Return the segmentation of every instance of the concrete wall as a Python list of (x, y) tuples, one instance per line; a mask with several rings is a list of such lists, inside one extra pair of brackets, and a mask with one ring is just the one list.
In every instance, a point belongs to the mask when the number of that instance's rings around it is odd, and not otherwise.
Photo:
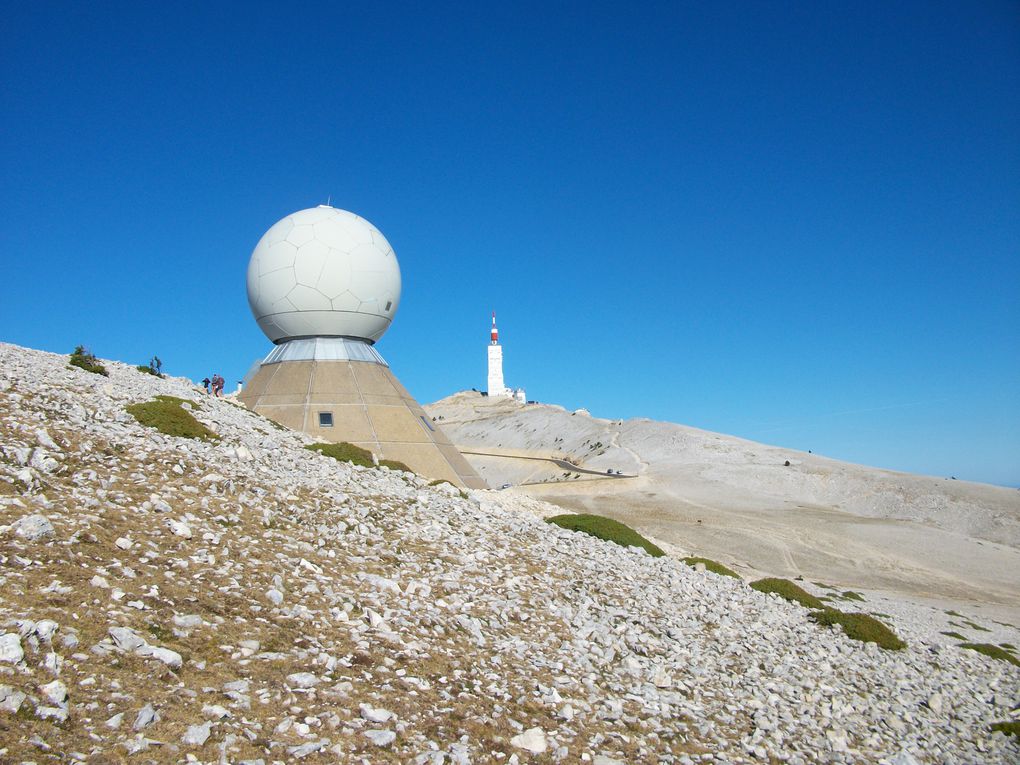
[[(375, 363), (352, 361), (291, 361), (262, 366), (238, 397), (249, 408), (289, 428), (307, 433), (317, 440), (327, 442), (349, 442), (370, 450), (379, 458), (402, 461), (418, 474), (431, 479), (445, 479), (459, 486), (488, 488), (483, 481), (446, 436), (396, 378), (388, 367)], [(323, 412), (332, 413), (333, 427), (320, 427), (318, 416)]]

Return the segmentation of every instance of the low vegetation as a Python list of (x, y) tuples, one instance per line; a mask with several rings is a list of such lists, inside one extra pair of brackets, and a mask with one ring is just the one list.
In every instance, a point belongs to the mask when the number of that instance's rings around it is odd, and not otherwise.
[(989, 730), (998, 731), (1014, 737), (1020, 738), (1020, 721), (1006, 721), (1004, 722), (998, 722), (991, 725)]
[(306, 446), (305, 448), (333, 458), (339, 461), (348, 462), (365, 467), (376, 467), (371, 451), (365, 449), (346, 442), (339, 443), (317, 443)]
[(414, 471), (404, 463), (396, 460), (382, 459), (384, 460), (379, 460), (379, 466), (388, 468), (391, 470), (398, 470), (414, 474)]
[(110, 375), (103, 365), (99, 363), (95, 356), (82, 345), (78, 345), (70, 355), (69, 364), (89, 372), (106, 376)]
[(136, 365), (136, 370), (142, 373), (149, 374), (155, 376), (162, 376), (157, 373), (155, 369), (150, 366), (146, 365)]
[(722, 564), (707, 558), (699, 557), (685, 557), (680, 560), (693, 568), (699, 563), (704, 565), (706, 570), (719, 575), (740, 579), (742, 578), (734, 571)]
[(983, 643), (966, 643), (961, 643), (959, 647), (975, 651), (994, 659), (1007, 662), (1020, 667), (1020, 660), (1008, 651), (1000, 647), (993, 644)]
[(615, 520), (601, 516), (589, 514), (564, 514), (547, 518), (546, 522), (554, 524), (569, 530), (582, 532), (603, 540), (613, 542), (625, 547), (634, 546), (644, 548), (652, 557), (661, 557), (665, 555), (663, 551), (651, 542), (629, 527)]
[(968, 619), (964, 619), (964, 624), (971, 629), (977, 631), (990, 632), (991, 630), (980, 625)]
[(372, 468), (379, 467), (385, 467), (391, 470), (413, 473), (415, 472), (404, 463), (399, 461), (386, 459), (375, 461), (371, 451), (347, 442), (337, 443), (317, 443), (306, 446), (305, 448), (333, 458), (339, 461), (347, 462), (364, 467)]
[(143, 426), (155, 428), (166, 435), (207, 440), (218, 439), (217, 435), (195, 419), (185, 406), (194, 407), (193, 402), (178, 397), (159, 395), (152, 401), (130, 405), (125, 408)]
[(830, 608), (824, 608), (810, 613), (810, 618), (822, 625), (827, 626), (840, 625), (848, 637), (863, 642), (872, 642), (878, 644), (882, 648), (890, 650), (899, 650), (906, 647), (906, 643), (899, 638), (896, 634), (880, 621), (866, 614), (858, 613), (846, 613)]
[(764, 578), (749, 584), (753, 589), (765, 593), (774, 593), (789, 601), (795, 602), (809, 609), (824, 609), (824, 603), (817, 597), (809, 593), (791, 581), (779, 578)]

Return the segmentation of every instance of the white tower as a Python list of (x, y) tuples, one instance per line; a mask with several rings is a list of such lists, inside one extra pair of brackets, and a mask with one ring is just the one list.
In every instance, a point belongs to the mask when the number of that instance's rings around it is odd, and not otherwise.
[(495, 313), (493, 312), (489, 346), (488, 347), (488, 373), (487, 388), (489, 397), (507, 397), (513, 394), (505, 385), (502, 368), (502, 348), (499, 344), (498, 335), (498, 330), (496, 326)]

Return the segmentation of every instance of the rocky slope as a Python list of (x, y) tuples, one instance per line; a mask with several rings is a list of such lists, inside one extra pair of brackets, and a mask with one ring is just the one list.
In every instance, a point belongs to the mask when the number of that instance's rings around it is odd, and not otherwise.
[[(67, 358), (0, 344), (0, 762), (575, 762), (1008, 763), (1020, 757), (1016, 740), (989, 731), (989, 724), (1018, 716), (1020, 669), (970, 651), (916, 640), (904, 651), (888, 652), (813, 624), (803, 608), (755, 592), (743, 584), (543, 524), (537, 501), (507, 492), (460, 492), (404, 473), (353, 467), (303, 449), (306, 440), (225, 400), (206, 397), (187, 380), (158, 379), (108, 361), (109, 379), (66, 366)], [(163, 394), (190, 399), (197, 418), (220, 436), (212, 442), (169, 437), (137, 424), (124, 407)]]

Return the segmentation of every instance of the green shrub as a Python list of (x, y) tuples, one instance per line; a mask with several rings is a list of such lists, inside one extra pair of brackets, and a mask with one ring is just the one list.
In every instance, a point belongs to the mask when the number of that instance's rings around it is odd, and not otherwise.
[(964, 618), (964, 622), (967, 627), (976, 631), (981, 631), (990, 632), (991, 630), (980, 625), (968, 619)]
[(145, 365), (138, 365), (134, 368), (139, 372), (156, 376), (160, 376), (152, 367)]
[(375, 466), (371, 452), (362, 448), (346, 442), (338, 443), (317, 443), (306, 446), (306, 449), (316, 451), (339, 461), (349, 462), (358, 465), (371, 468)]
[(641, 547), (654, 557), (661, 557), (665, 555), (662, 550), (631, 528), (615, 520), (601, 516), (589, 514), (563, 514), (544, 519), (548, 522), (569, 530), (582, 532), (603, 540), (613, 542), (625, 547), (632, 546)]
[(864, 596), (860, 593), (853, 591), (844, 591), (839, 597), (844, 600), (850, 601), (854, 601), (865, 602)]
[(775, 593), (786, 600), (798, 603), (810, 609), (820, 609), (825, 607), (820, 599), (804, 590), (794, 583), (788, 580), (779, 578), (764, 578), (749, 584), (753, 589), (765, 593)]
[(187, 403), (193, 406), (192, 402), (174, 396), (157, 396), (155, 400), (127, 406), (126, 410), (143, 426), (152, 427), (167, 435), (208, 440), (218, 439), (217, 435), (196, 420), (192, 414), (184, 408), (183, 404)]
[(692, 568), (700, 563), (704, 565), (707, 570), (715, 574), (740, 579), (742, 578), (734, 571), (722, 564), (707, 558), (699, 557), (686, 557), (681, 560)]
[(155, 396), (155, 399), (166, 402), (178, 404), (187, 410), (189, 408), (197, 410), (201, 409), (201, 405), (199, 403), (192, 400), (170, 395), (161, 394)]
[(961, 635), (961, 634), (954, 631), (944, 631), (939, 634), (942, 634), (961, 641), (965, 641), (966, 640), (965, 636)]
[(382, 459), (384, 460), (379, 460), (379, 466), (384, 466), (392, 470), (397, 470), (407, 472), (412, 474), (415, 472), (404, 463), (396, 460)]
[(105, 376), (109, 376), (108, 371), (98, 361), (95, 356), (82, 345), (78, 345), (70, 355), (69, 362), (71, 366), (77, 367), (89, 372)]
[(429, 482), (427, 486), (437, 486), (444, 483), (453, 486), (455, 485), (447, 479), (436, 479)]
[(1020, 666), (1020, 660), (1007, 651), (1000, 647), (992, 644), (982, 643), (961, 643), (959, 647), (964, 648), (978, 652), (997, 660), (1009, 662), (1014, 665)]
[(1020, 721), (1009, 721), (1007, 722), (1001, 722), (993, 723), (990, 727), (990, 731), (999, 731), (1005, 734), (1020, 738)]
[(826, 626), (839, 625), (850, 638), (864, 642), (874, 642), (882, 648), (890, 650), (899, 650), (906, 647), (906, 643), (899, 639), (894, 632), (881, 622), (867, 614), (857, 613), (846, 613), (830, 608), (823, 609), (811, 612), (809, 616), (818, 623)]

